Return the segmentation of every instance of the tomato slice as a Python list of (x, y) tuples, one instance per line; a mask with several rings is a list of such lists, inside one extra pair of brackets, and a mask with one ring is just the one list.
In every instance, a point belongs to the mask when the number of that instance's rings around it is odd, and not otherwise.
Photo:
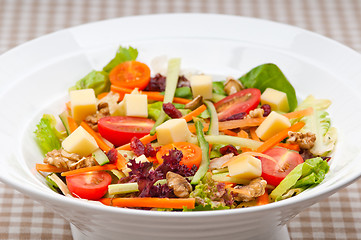
[(269, 159), (264, 158), (260, 157), (262, 164), (262, 177), (266, 180), (269, 185), (277, 186), (289, 173), (292, 170), (298, 165), (304, 162), (303, 158), (298, 152), (279, 147), (275, 147), (264, 152), (264, 154), (268, 155), (274, 158), (278, 162), (275, 162)]
[(100, 171), (96, 172), (90, 172), (73, 175), (67, 176), (66, 179), (67, 185), (71, 193), (81, 198), (91, 200), (97, 200), (104, 196), (108, 190), (108, 186), (111, 182), (112, 178), (111, 178), (110, 174), (104, 171)]
[(142, 91), (148, 84), (150, 80), (150, 71), (149, 67), (145, 64), (137, 61), (128, 61), (120, 64), (113, 68), (109, 74), (109, 78), (111, 83), (112, 84), (120, 87), (131, 88), (129, 89), (138, 88)]
[(150, 133), (151, 130), (155, 122), (150, 119), (138, 117), (114, 116), (109, 116), (111, 117), (106, 117), (99, 119), (98, 124), (98, 128), (100, 135), (112, 143), (116, 146), (123, 145), (129, 143), (134, 136), (140, 138)]
[(230, 95), (214, 104), (218, 114), (219, 121), (227, 118), (235, 114), (239, 113), (244, 112), (248, 113), (250, 110), (255, 109), (258, 105), (260, 101), (260, 99), (261, 93), (259, 89), (252, 88), (246, 89), (245, 89), (231, 95)]
[(158, 161), (159, 165), (163, 163), (163, 159), (162, 156), (166, 154), (168, 154), (169, 150), (173, 149), (175, 148), (183, 152), (183, 157), (181, 161), (180, 160), (180, 164), (186, 165), (187, 167), (192, 168), (194, 164), (198, 168), (201, 162), (202, 158), (202, 152), (200, 147), (194, 144), (186, 142), (175, 142), (177, 143), (173, 143), (162, 146), (158, 152), (157, 151), (156, 157)]

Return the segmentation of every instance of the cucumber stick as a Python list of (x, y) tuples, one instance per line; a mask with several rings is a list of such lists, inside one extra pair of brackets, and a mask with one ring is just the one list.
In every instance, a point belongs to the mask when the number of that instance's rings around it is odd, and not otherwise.
[(93, 152), (92, 155), (98, 163), (99, 165), (103, 165), (110, 162), (109, 161), (109, 160), (106, 154), (99, 148)]
[(59, 117), (62, 123), (63, 124), (67, 134), (69, 136), (71, 132), (69, 126), (68, 122), (68, 118), (69, 114), (67, 110), (63, 111), (60, 115), (59, 113)]
[(196, 131), (197, 137), (199, 145), (202, 151), (202, 158), (201, 163), (191, 182), (191, 184), (198, 184), (203, 177), (204, 177), (208, 170), (210, 161), (209, 154), (209, 145), (204, 136), (203, 129), (203, 124), (198, 120), (195, 121)]
[[(180, 66), (181, 62), (180, 58), (173, 58), (168, 61), (168, 65), (166, 81), (166, 85), (164, 98), (163, 103), (172, 103), (177, 86), (180, 70)], [(150, 132), (150, 135), (154, 135), (156, 131), (156, 127), (163, 123), (165, 120), (167, 116), (165, 112), (161, 108), (161, 112), (153, 127)]]
[(215, 106), (214, 107), (213, 103), (207, 100), (204, 101), (204, 102), (207, 107), (208, 111), (210, 115), (210, 123), (209, 128), (207, 132), (207, 135), (219, 135), (218, 118)]
[(133, 192), (137, 192), (139, 191), (138, 187), (138, 183), (134, 182), (135, 183), (128, 183), (118, 184), (114, 184), (108, 185), (108, 193), (111, 195), (120, 194), (124, 194)]

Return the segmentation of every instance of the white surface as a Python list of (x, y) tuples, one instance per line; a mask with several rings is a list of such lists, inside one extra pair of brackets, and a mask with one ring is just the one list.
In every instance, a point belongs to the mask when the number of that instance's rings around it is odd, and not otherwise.
[[(83, 231), (86, 236), (95, 238), (114, 237), (120, 235), (134, 239), (140, 239), (153, 236), (159, 239), (166, 239), (171, 236), (175, 239), (185, 238), (189, 239), (216, 238), (220, 236), (235, 239), (241, 235), (245, 238), (268, 236), (269, 232), (282, 226), (300, 211), (357, 179), (361, 173), (361, 165), (356, 162), (361, 153), (357, 143), (361, 130), (357, 120), (361, 114), (357, 89), (360, 89), (361, 69), (361, 58), (359, 54), (335, 42), (306, 31), (288, 26), (260, 20), (228, 16), (206, 15), (157, 15), (117, 19), (81, 26), (49, 35), (16, 48), (0, 57), (0, 79), (11, 77), (14, 81), (6, 84), (0, 91), (1, 96), (0, 129), (1, 160), (0, 179), (17, 189), (50, 207), (62, 215)], [(182, 57), (182, 68), (197, 69), (205, 73), (217, 76), (239, 76), (257, 65), (268, 62), (276, 63), (292, 83), (301, 98), (311, 93), (320, 98), (330, 98), (333, 102), (330, 112), (334, 124), (339, 130), (339, 140), (327, 179), (319, 186), (298, 196), (281, 202), (259, 207), (226, 211), (187, 213), (150, 212), (106, 207), (63, 197), (51, 191), (44, 183), (42, 177), (34, 171), (35, 163), (41, 162), (42, 158), (33, 139), (32, 132), (42, 113), (59, 113), (63, 106), (68, 88), (93, 68), (100, 69), (113, 56), (118, 45), (129, 45), (139, 49), (139, 60), (149, 63), (155, 56)], [(183, 228), (190, 230), (188, 236), (184, 234)], [(138, 31), (139, 26), (144, 27), (145, 31)], [(261, 230), (255, 227), (263, 226)], [(206, 26), (213, 26), (211, 30)]]

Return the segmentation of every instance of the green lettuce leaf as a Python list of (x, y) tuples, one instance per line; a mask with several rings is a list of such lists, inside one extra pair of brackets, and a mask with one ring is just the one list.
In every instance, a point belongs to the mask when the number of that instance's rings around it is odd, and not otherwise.
[(108, 73), (107, 73), (103, 71), (97, 71), (93, 70), (83, 78), (76, 82), (75, 86), (72, 87), (68, 90), (70, 91), (74, 90), (87, 89), (91, 88), (94, 89), (96, 97), (100, 93), (104, 92), (108, 92), (110, 89), (110, 82), (108, 77)]
[(316, 134), (316, 140), (314, 146), (310, 150), (311, 153), (317, 156), (324, 156), (328, 154), (334, 147), (337, 140), (337, 132), (335, 128), (331, 127), (331, 121), (328, 112), (324, 111), (330, 106), (331, 102), (330, 100), (322, 99), (316, 99), (310, 94), (295, 110), (300, 110), (305, 109), (309, 107), (313, 107), (314, 111), (311, 115), (304, 117), (298, 120), (305, 122), (305, 126), (299, 131), (304, 133), (309, 132)]
[(317, 185), (323, 181), (329, 169), (328, 162), (319, 157), (308, 159), (303, 163), (296, 166), (281, 182), (270, 194), (270, 199), (274, 201), (278, 201), (287, 198), (284, 196), (290, 196), (289, 191), (293, 189), (297, 189), (297, 194), (306, 189), (313, 187)]
[(55, 149), (60, 149), (61, 147), (61, 142), (65, 135), (56, 130), (55, 125), (56, 127), (56, 120), (54, 116), (50, 114), (44, 114), (39, 123), (37, 124), (36, 129), (34, 132), (35, 134), (35, 139), (43, 154), (45, 154)]
[(136, 60), (136, 59), (138, 55), (138, 50), (134, 48), (131, 47), (127, 48), (120, 46), (115, 56), (103, 69), (103, 71), (108, 72), (108, 73), (116, 66), (123, 62)]
[(227, 95), (224, 89), (224, 82), (222, 81), (214, 81), (216, 82), (212, 82), (212, 92), (218, 94), (226, 96)]
[(243, 85), (247, 88), (255, 88), (259, 89), (262, 93), (268, 88), (272, 88), (283, 92), (287, 94), (287, 97), (289, 105), (290, 111), (293, 111), (297, 106), (297, 99), (295, 91), (292, 85), (287, 79), (279, 68), (275, 64), (267, 63), (269, 64), (264, 64), (256, 67), (252, 69), (247, 73), (239, 79)]

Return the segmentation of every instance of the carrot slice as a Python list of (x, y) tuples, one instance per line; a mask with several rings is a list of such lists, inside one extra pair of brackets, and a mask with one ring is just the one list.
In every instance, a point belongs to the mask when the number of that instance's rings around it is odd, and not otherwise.
[(146, 197), (142, 198), (105, 198), (98, 200), (105, 205), (119, 207), (151, 207), (166, 208), (170, 208), (183, 209), (183, 207), (187, 207), (189, 209), (194, 209), (195, 207), (195, 199), (193, 198), (157, 198)]
[(84, 122), (82, 122), (81, 125), (89, 134), (93, 136), (99, 147), (101, 149), (106, 152), (108, 152), (111, 148), (111, 147), (107, 145), (103, 139), (86, 123)]
[[(263, 117), (259, 118), (249, 118), (237, 120), (233, 120), (221, 122), (219, 124), (219, 130), (228, 129), (240, 128), (251, 127), (256, 127), (260, 125), (266, 118), (267, 117)], [(306, 116), (307, 116), (313, 113), (313, 108), (311, 107), (306, 109), (288, 113), (282, 115), (289, 119), (300, 118)]]
[(64, 168), (58, 168), (55, 166), (48, 164), (41, 164), (37, 163), (36, 165), (36, 169), (37, 171), (46, 172), (51, 172), (58, 173), (68, 171), (68, 169)]
[(237, 135), (238, 137), (245, 138), (249, 138), (249, 136), (247, 132), (243, 130), (240, 130)]
[(74, 118), (68, 116), (67, 118), (69, 129), (71, 133), (75, 131), (78, 127), (78, 125), (75, 121)]
[(237, 136), (237, 133), (233, 132), (233, 131), (226, 129), (225, 129), (221, 131), (227, 135), (233, 136)]
[(256, 151), (257, 152), (261, 152), (261, 153), (273, 147), (288, 136), (288, 132), (291, 131), (297, 131), (301, 129), (305, 124), (304, 122), (299, 122), (286, 129), (281, 131), (270, 138), (263, 143)]
[(101, 99), (108, 95), (109, 92), (104, 92), (99, 94), (98, 95), (97, 97), (99, 101)]
[(66, 101), (66, 106), (67, 110), (69, 110), (70, 112), (71, 108), (71, 103), (69, 100), (67, 103)]
[[(148, 96), (148, 98), (154, 100), (159, 101), (163, 101), (164, 97), (160, 92), (142, 91), (142, 94), (144, 94)], [(111, 85), (111, 91), (116, 92), (122, 95), (123, 95), (126, 93), (130, 93), (134, 90), (113, 85)], [(190, 102), (191, 100), (188, 99), (175, 97), (174, 99), (173, 97), (173, 102), (182, 104), (186, 104)]]
[[(197, 116), (207, 109), (205, 105), (201, 105), (201, 106), (194, 110), (188, 114), (182, 117), (184, 119), (188, 122), (192, 120), (193, 118), (193, 117)], [(156, 139), (157, 139), (157, 135), (155, 134), (152, 136), (149, 134), (139, 139), (144, 144), (150, 143), (151, 142)], [(128, 144), (126, 144), (115, 149), (120, 150), (131, 150), (129, 142)]]
[(71, 175), (83, 173), (95, 171), (99, 171), (112, 170), (117, 169), (117, 166), (114, 164), (105, 164), (107, 165), (99, 166), (95, 166), (82, 168), (69, 171), (63, 172), (62, 171), (61, 176), (69, 176)]
[(257, 128), (253, 127), (248, 130), (250, 130), (250, 134), (252, 139), (257, 141), (261, 141), (260, 140), (255, 131), (257, 130), (255, 129)]
[(257, 198), (257, 203), (256, 205), (258, 206), (265, 205), (269, 203), (270, 203), (269, 198), (269, 196), (267, 190), (266, 190), (264, 194)]
[(277, 146), (280, 147), (286, 148), (290, 150), (298, 151), (299, 153), (300, 149), (300, 146), (298, 144), (282, 143), (278, 143)]

